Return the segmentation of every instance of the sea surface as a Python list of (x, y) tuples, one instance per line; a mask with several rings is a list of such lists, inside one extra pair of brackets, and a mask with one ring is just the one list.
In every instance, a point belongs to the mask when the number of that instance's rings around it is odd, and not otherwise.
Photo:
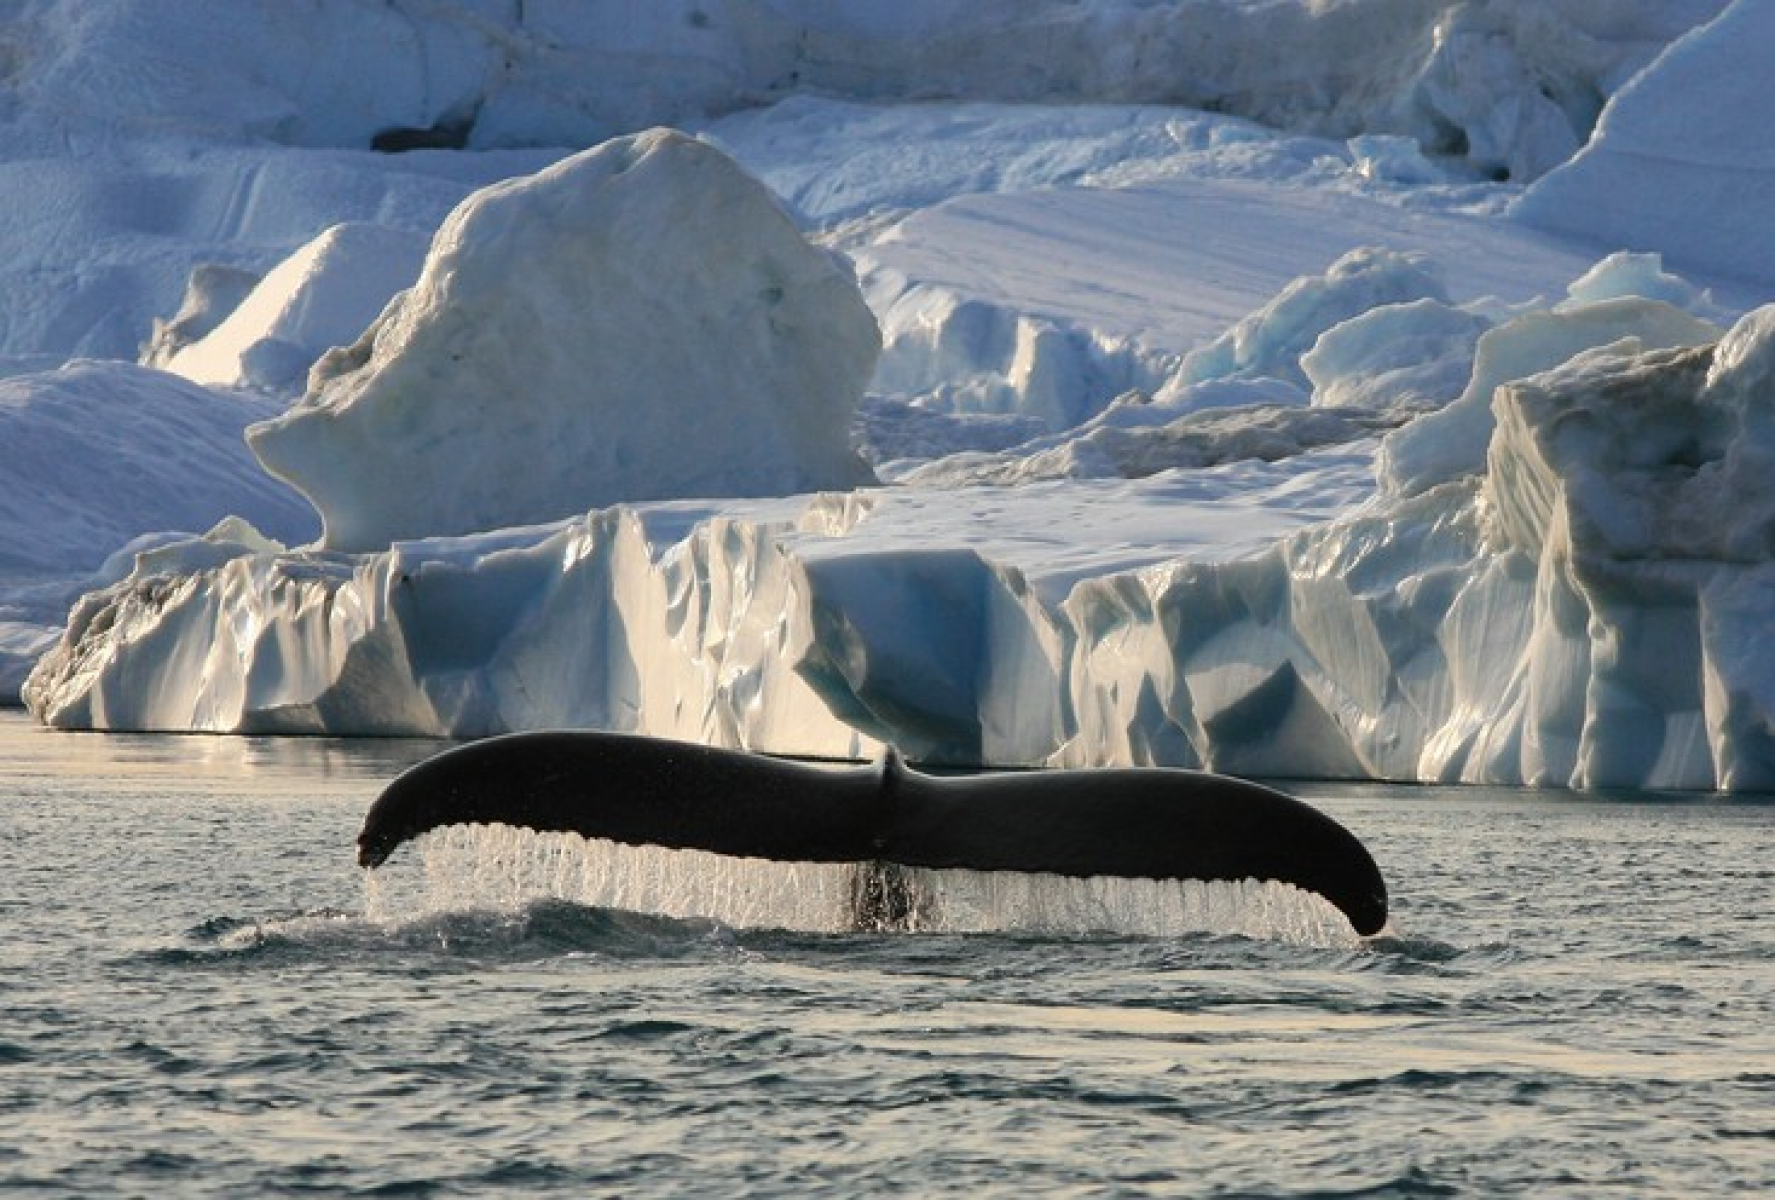
[(364, 810), (388, 777), (436, 748), (432, 743), (57, 734), (0, 713), (0, 1191), (65, 1196), (1748, 1196), (1775, 1192), (1775, 806), (1763, 800), (1295, 785), (1367, 841), (1393, 886), (1393, 929), (1367, 942), (1275, 913), (1236, 932), (791, 933), (594, 907), (517, 884), (502, 901), (450, 877), (504, 868), (467, 862), (475, 847), (403, 848), (406, 884), (366, 879), (351, 845)]

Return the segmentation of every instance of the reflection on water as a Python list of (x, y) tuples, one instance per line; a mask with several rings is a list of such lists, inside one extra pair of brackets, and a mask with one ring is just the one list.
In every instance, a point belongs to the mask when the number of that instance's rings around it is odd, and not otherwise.
[(39, 725), (22, 709), (0, 709), (0, 776), (9, 779), (127, 779), (143, 784), (170, 784), (200, 794), (253, 792), (299, 781), (305, 786), (383, 781), (452, 743), (429, 739), (375, 739), (270, 737), (200, 734), (106, 733), (54, 730)]

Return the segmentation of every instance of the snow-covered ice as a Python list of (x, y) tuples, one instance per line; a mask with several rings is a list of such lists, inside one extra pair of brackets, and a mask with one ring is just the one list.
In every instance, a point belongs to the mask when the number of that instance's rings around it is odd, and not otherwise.
[(1410, 494), (1481, 470), (1494, 425), (1495, 392), (1502, 384), (1552, 369), (1582, 352), (1613, 345), (1630, 352), (1707, 344), (1718, 339), (1723, 330), (1666, 302), (1627, 295), (1578, 306), (1529, 311), (1479, 335), (1463, 391), (1449, 404), (1398, 431), (1383, 444), (1380, 472), (1391, 490)]
[[(0, 553), (0, 670), (44, 721), (71, 727), (470, 735), (544, 725), (592, 725), (795, 753), (862, 754), (891, 741), (912, 755), (993, 762), (1177, 763), (1256, 773), (1597, 786), (1775, 788), (1775, 675), (1762, 632), (1775, 617), (1775, 420), (1775, 266), (1763, 180), (1774, 111), (1755, 68), (1772, 32), (1757, 1), (1206, 0), (874, 5), (762, 0), (711, 6), (397, 6), (329, 0), (304, 18), (267, 0), (246, 0), (227, 55), (196, 6), (44, 0), (26, 10), (3, 55), (18, 85), (0, 108), (0, 173), (15, 201), (0, 228), (0, 451), (17, 480)], [(240, 432), (253, 421), (258, 454), (312, 497), (326, 526), (251, 461)], [(360, 59), (377, 38), (407, 47), (373, 72)], [(702, 138), (631, 133), (668, 120)]]

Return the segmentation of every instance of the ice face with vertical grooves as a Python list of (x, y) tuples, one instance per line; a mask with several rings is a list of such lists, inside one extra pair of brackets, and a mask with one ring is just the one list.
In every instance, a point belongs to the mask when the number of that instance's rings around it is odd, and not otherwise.
[[(1775, 323), (1767, 308), (1742, 319), (1719, 344), (1654, 350), (1613, 342), (1496, 389), (1486, 468), (1413, 495), (1323, 506), (1340, 471), (1363, 472), (1369, 457), (1324, 455), (1315, 486), (1303, 487), (1301, 460), (1266, 479), (1264, 464), (1082, 485), (927, 492), (905, 489), (764, 501), (679, 502), (606, 509), (554, 525), (401, 543), (376, 556), (281, 551), (227, 538), (159, 548), (126, 579), (88, 596), (25, 689), (45, 722), (77, 727), (473, 735), (556, 724), (636, 731), (761, 750), (852, 756), (892, 742), (915, 758), (966, 762), (1197, 765), (1245, 774), (1692, 788), (1773, 786), (1769, 695), (1751, 647), (1775, 549), (1775, 422), (1766, 417)], [(1090, 554), (1053, 535), (1056, 520), (1107, 520), (1127, 542), (1092, 537)], [(1144, 542), (1132, 512), (1157, 513), (1177, 526)], [(1255, 521), (1244, 541), (1210, 535), (1213, 520)]]

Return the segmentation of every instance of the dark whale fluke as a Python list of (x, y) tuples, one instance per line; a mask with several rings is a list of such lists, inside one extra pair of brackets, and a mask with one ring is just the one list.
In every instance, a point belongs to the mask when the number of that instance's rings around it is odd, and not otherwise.
[(891, 753), (881, 764), (860, 768), (828, 768), (654, 738), (586, 731), (511, 734), (451, 749), (413, 767), (394, 780), (370, 807), (358, 839), (360, 864), (377, 867), (403, 842), (443, 825), (481, 823), (566, 832), (619, 842), (782, 861), (885, 863), (908, 867), (1199, 880), (1276, 880), (1318, 894), (1342, 911), (1360, 935), (1374, 935), (1387, 923), (1387, 886), (1366, 847), (1341, 825), (1306, 804), (1267, 787), (1218, 775), (1174, 769), (1111, 769), (1005, 772), (939, 777), (908, 769)]

